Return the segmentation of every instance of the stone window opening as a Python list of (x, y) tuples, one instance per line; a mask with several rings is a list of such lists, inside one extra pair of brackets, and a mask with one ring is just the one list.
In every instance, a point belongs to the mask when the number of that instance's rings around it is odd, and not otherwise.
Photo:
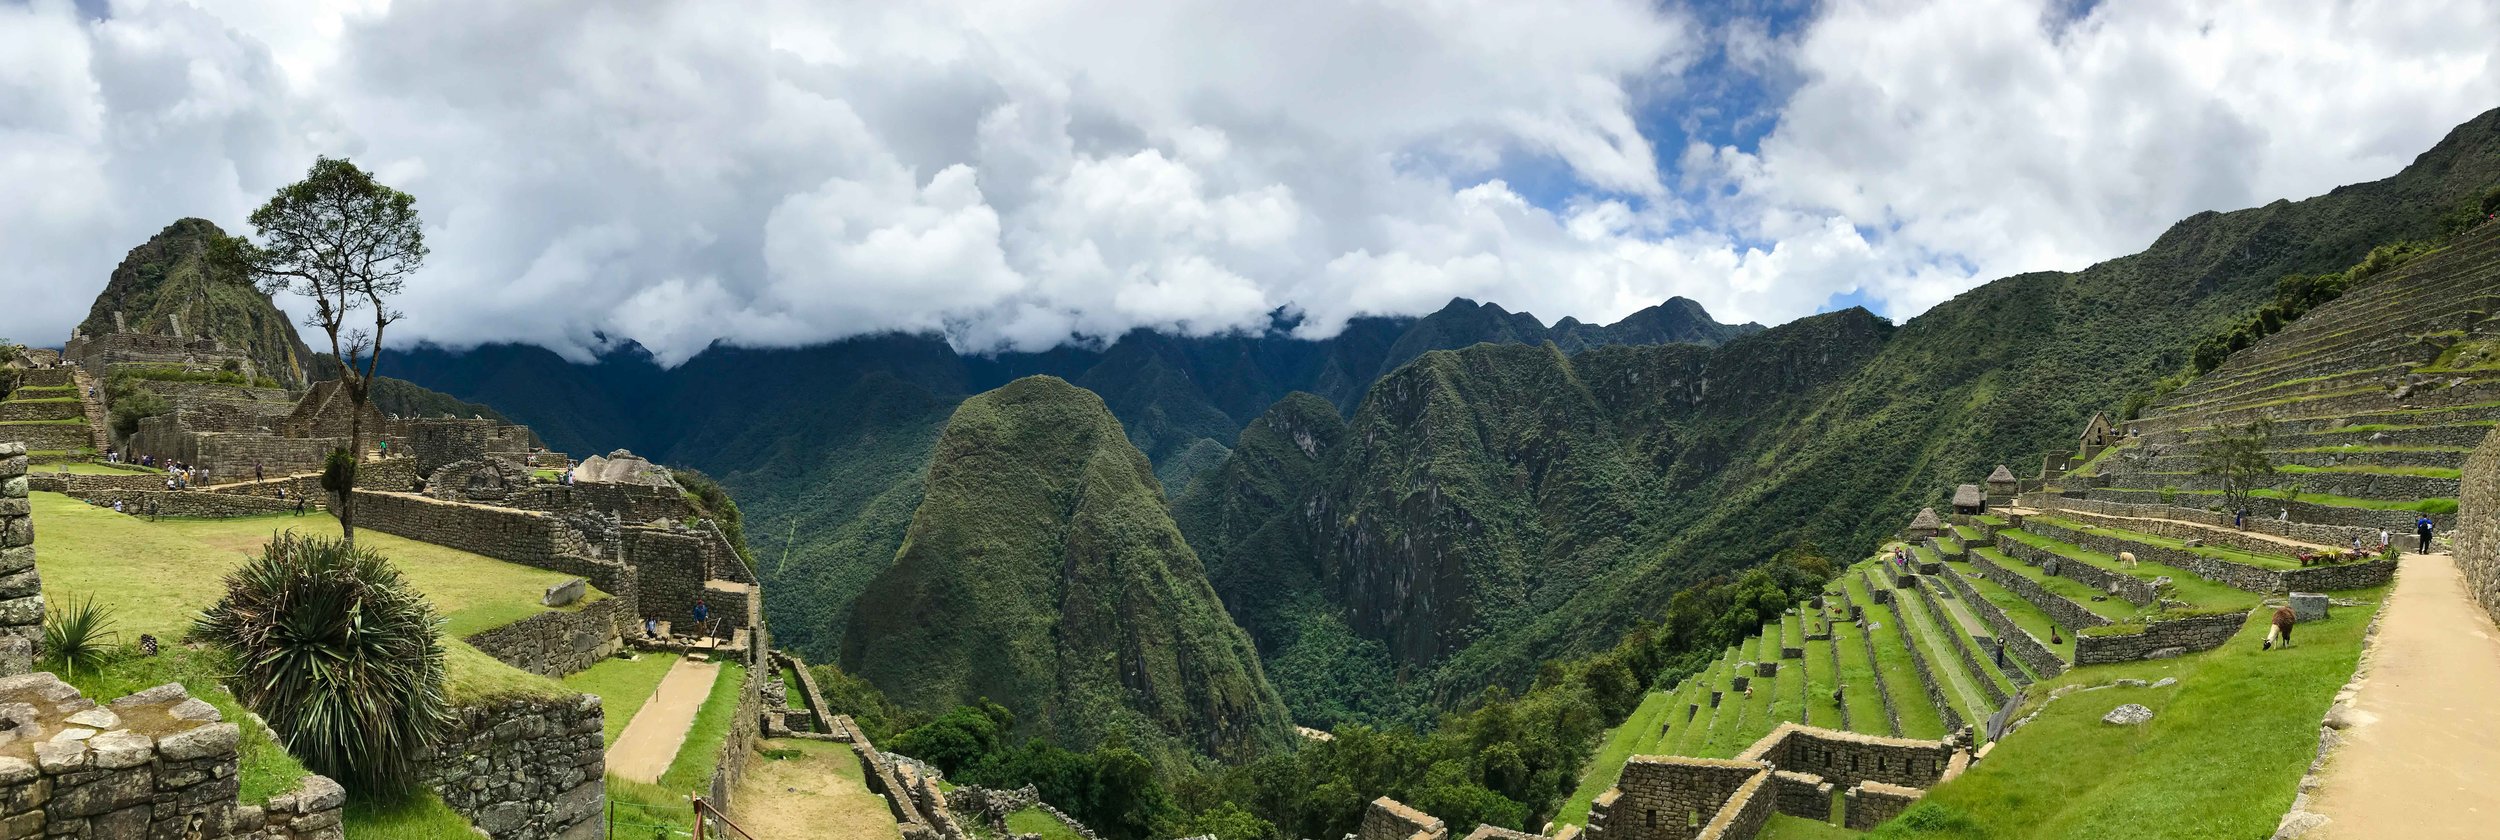
[(1646, 811), (1646, 827), (1654, 829), (1657, 825), (1657, 810), (1653, 808)]

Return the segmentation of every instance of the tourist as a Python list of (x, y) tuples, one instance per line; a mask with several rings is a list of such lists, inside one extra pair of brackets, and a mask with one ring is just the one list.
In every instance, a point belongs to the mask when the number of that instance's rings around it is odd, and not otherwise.
[(2380, 533), (2379, 548), (2379, 553), (2385, 553), (2392, 544), (2392, 535), (2387, 529), (2383, 528)]
[(695, 624), (699, 632), (708, 618), (710, 611), (704, 599), (699, 598), (693, 603), (692, 614)]
[(2361, 535), (2355, 534), (2352, 541), (2352, 548), (2354, 553), (2359, 554), (2364, 553), (2364, 541)]
[(2269, 650), (2278, 643), (2287, 648), (2292, 645), (2292, 631), (2295, 620), (2295, 614), (2289, 606), (2276, 608), (2273, 614), (2271, 628), (2260, 650)]
[(2426, 514), (2425, 514), (2417, 518), (2416, 525), (2419, 546), (2418, 551), (2425, 553), (2430, 553), (2434, 532), (2434, 521)]
[(2245, 527), (2244, 523), (2247, 512), (2244, 507), (2234, 511), (2234, 529), (2244, 531)]
[(261, 482), (266, 480), (264, 465), (256, 461), (254, 465), (254, 474), (256, 482)]
[(658, 623), (656, 618), (652, 618), (646, 617), (644, 624), (644, 633), (646, 638), (655, 639), (659, 637)]
[(297, 497), (294, 512), (296, 516), (300, 517), (305, 515), (307, 509), (305, 500), (300, 496)]
[(113, 509), (117, 514), (126, 513), (125, 502), (117, 499), (113, 504)]

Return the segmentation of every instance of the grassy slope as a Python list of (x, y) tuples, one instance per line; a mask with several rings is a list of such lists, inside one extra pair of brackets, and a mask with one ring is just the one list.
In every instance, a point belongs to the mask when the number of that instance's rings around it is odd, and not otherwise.
[(618, 735), (653, 694), (668, 671), (681, 657), (667, 653), (644, 653), (632, 659), (606, 659), (581, 672), (562, 678), (561, 682), (569, 689), (600, 696), (603, 708), (603, 743), (612, 746)]
[[(2037, 697), (2058, 685), (2093, 685), (2124, 677), (2152, 680), (2176, 676), (2180, 684), (2162, 689), (2105, 689), (2067, 696), (2050, 705), (2036, 721), (2007, 739), (1969, 773), (1932, 791), (1926, 799), (1965, 818), (1956, 826), (1920, 831), (1895, 824), (1875, 833), (1882, 837), (2171, 838), (2264, 837), (2274, 830), (2316, 748), (2318, 723), (2338, 687), (2350, 678), (2373, 608), (2336, 608), (2327, 621), (2303, 626), (2298, 647), (2259, 653), (2266, 622), (2254, 617), (2230, 643), (2215, 651), (2169, 660), (2080, 668), (2034, 689)], [(2123, 703), (2141, 703), (2155, 710), (2155, 719), (2141, 728), (2122, 730), (2100, 723), (2100, 716)], [(2337, 593), (2376, 604), (2384, 589)]]

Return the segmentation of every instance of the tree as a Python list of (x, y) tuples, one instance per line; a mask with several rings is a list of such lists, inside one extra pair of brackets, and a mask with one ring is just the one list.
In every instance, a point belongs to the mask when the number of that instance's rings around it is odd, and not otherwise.
[(236, 672), (228, 684), (238, 698), (265, 720), (309, 770), (342, 780), (362, 792), (389, 793), (409, 790), (418, 778), (418, 757), (429, 752), (450, 720), (440, 624), (428, 602), (379, 553), (337, 541), (287, 532), (276, 535), (258, 555), (226, 578), (226, 595), (195, 622), (191, 637), (213, 644), (231, 656)]
[[(382, 184), (346, 159), (318, 158), (305, 179), (285, 187), (248, 218), (261, 242), (234, 236), (217, 244), (216, 258), (247, 271), (264, 293), (291, 293), (308, 299), (314, 308), (304, 322), (327, 335), (351, 409), (349, 425), (349, 479), (365, 452), (363, 417), (368, 408), (385, 329), (403, 316), (387, 302), (402, 291), (406, 278), (421, 267), (428, 252), (412, 196)], [(346, 543), (354, 544), (354, 494), (341, 493), (336, 507)], [(360, 313), (370, 314), (370, 329), (361, 326)]]
[(2254, 491), (2270, 484), (2276, 470), (2268, 452), (2272, 430), (2271, 422), (2262, 419), (2252, 423), (2222, 430), (2202, 445), (2197, 454), (2198, 474), (2218, 479), (2221, 483), (2225, 506), (2233, 511), (2243, 508)]

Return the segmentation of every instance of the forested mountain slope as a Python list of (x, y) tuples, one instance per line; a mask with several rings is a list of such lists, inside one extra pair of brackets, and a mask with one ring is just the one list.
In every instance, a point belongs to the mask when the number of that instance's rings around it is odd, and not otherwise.
[(540, 432), (551, 447), (578, 454), (622, 447), (721, 477), (747, 513), (779, 641), (822, 660), (832, 657), (861, 585), (891, 562), (919, 497), (932, 443), (950, 411), (964, 397), (1028, 375), (1054, 375), (1098, 393), (1120, 420), (1130, 441), (1154, 460), (1170, 496), (1199, 471), (1219, 465), (1242, 427), (1295, 390), (1321, 394), (1329, 405), (1349, 410), (1396, 359), (1487, 341), (1552, 340), (1583, 348), (1618, 341), (1714, 340), (1761, 329), (1717, 324), (1693, 302), (1677, 298), (1603, 328), (1569, 321), (1545, 329), (1534, 317), (1460, 299), (1427, 318), (1358, 318), (1332, 339), (1314, 341), (1291, 338), (1289, 321), (1261, 334), (1189, 338), (1138, 331), (1100, 349), (1065, 347), (1042, 353), (968, 357), (933, 336), (874, 336), (800, 349), (768, 350), (716, 347), (678, 367), (663, 370), (638, 351), (623, 351), (580, 365), (538, 347), (494, 344), (457, 353), (429, 347), (390, 356), (383, 370), (504, 411)]
[(1147, 754), (1171, 757), (1194, 751), (1238, 761), (1282, 745), (1290, 738), (1284, 706), (1266, 680), (1251, 642), (1225, 614), (1196, 556), (1171, 522), (1146, 457), (1131, 445), (1100, 398), (1054, 377), (1029, 377), (963, 401), (934, 445), (926, 486), (899, 555), (863, 590), (841, 653), (844, 668), (868, 678), (905, 706), (931, 714), (987, 699), (1009, 708), (1023, 731), (1081, 751), (1116, 737)]

